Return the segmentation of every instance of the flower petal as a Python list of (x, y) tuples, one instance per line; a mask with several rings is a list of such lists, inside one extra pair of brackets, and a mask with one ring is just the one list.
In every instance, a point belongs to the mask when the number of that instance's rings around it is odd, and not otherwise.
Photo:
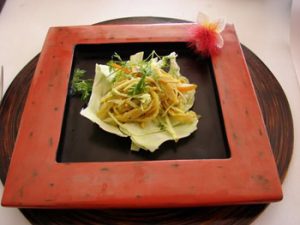
[(203, 25), (209, 23), (209, 17), (205, 14), (201, 12), (199, 12), (197, 18), (197, 22), (199, 25)]
[(218, 32), (219, 33), (223, 31), (226, 25), (226, 23), (224, 19), (218, 19), (215, 21), (212, 22), (216, 24), (216, 32)]
[(220, 33), (219, 35), (217, 32), (216, 37), (216, 47), (221, 48), (223, 47), (224, 43), (224, 41)]

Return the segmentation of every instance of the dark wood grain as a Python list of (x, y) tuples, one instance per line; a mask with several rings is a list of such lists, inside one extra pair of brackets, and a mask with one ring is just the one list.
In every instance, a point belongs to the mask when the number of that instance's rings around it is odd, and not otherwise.
[[(21, 209), (21, 211), (32, 224), (54, 224), (58, 225), (67, 224), (123, 224), (127, 225), (144, 224), (162, 224), (175, 225), (179, 224), (232, 225), (239, 225), (250, 224), (268, 205), (259, 205), (229, 206), (167, 209), (144, 209), (94, 210), (60, 210), (38, 209)], [(259, 58), (243, 45), (243, 49), (263, 114), (281, 180), (283, 182), (292, 155), (293, 145), (293, 123), (289, 105), (283, 90), (274, 76)], [(16, 137), (22, 112), (30, 84), (38, 59), (38, 54), (22, 70), (16, 77), (8, 89), (4, 97), (0, 107), (0, 158), (0, 178), (4, 184)], [(107, 21), (106, 23), (116, 24), (125, 23), (159, 23), (182, 22), (181, 20), (151, 17), (140, 17), (136, 18), (129, 18)]]

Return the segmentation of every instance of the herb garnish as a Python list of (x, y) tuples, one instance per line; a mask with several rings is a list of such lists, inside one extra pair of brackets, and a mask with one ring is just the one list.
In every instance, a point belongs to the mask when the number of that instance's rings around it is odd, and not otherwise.
[(133, 87), (129, 90), (128, 94), (134, 96), (132, 95), (137, 95), (143, 93), (145, 89), (146, 85), (145, 81), (146, 75), (147, 74), (143, 74), (141, 78), (137, 84), (132, 86)]
[(91, 94), (92, 90), (93, 83), (93, 79), (83, 79), (84, 75), (85, 77), (86, 71), (84, 70), (82, 70), (78, 68), (77, 67), (74, 71), (72, 82), (72, 86), (71, 87), (74, 93), (80, 95), (82, 100), (86, 102), (87, 102)]

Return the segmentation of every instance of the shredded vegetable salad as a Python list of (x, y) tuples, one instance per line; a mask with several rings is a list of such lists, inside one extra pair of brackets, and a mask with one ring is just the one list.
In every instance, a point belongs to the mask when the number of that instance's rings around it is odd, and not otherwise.
[(178, 141), (179, 139), (187, 136), (197, 129), (198, 115), (191, 109), (194, 103), (194, 98), (197, 85), (190, 83), (188, 79), (180, 74), (180, 69), (176, 61), (177, 54), (174, 52), (166, 56), (160, 56), (154, 51), (144, 60), (144, 53), (140, 52), (132, 55), (128, 61), (123, 60), (116, 52), (111, 60), (105, 65), (96, 65), (96, 74), (92, 89), (92, 93), (87, 108), (82, 110), (81, 114), (99, 125), (102, 129), (120, 136), (129, 136), (132, 141), (131, 150), (137, 150), (141, 149), (155, 151), (164, 142), (168, 140)]

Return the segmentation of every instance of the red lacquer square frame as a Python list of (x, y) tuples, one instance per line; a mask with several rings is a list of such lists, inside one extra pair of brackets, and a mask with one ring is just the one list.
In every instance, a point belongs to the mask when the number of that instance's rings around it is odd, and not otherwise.
[(121, 162), (81, 163), (56, 163), (56, 157), (63, 119), (74, 48), (76, 44), (151, 42), (184, 42), (188, 40), (188, 30), (191, 24), (167, 24), (153, 25), (111, 25), (64, 27), (54, 27), (49, 30), (32, 82), (22, 117), (2, 200), (3, 206), (24, 207), (70, 208), (107, 208), (176, 207), (267, 202), (280, 200), (282, 196), (281, 186), (266, 130), (248, 69), (233, 25), (227, 25), (223, 32), (224, 46), (219, 54), (211, 58), (217, 86), (226, 133), (231, 155), (228, 159)]

